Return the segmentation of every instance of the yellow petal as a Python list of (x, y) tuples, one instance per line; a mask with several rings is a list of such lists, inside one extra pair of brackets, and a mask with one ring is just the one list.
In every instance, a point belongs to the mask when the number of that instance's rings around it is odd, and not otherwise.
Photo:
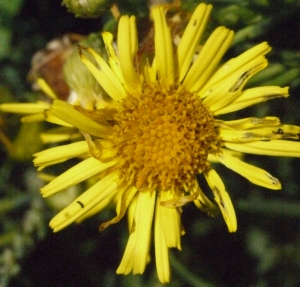
[(156, 66), (156, 62), (155, 58), (153, 58), (151, 63), (150, 59), (151, 60), (146, 54), (143, 54), (141, 58), (141, 72), (146, 82), (151, 85), (151, 83), (155, 83), (156, 79), (156, 72), (157, 74)]
[(207, 5), (203, 3), (198, 5), (191, 18), (185, 30), (177, 49), (178, 60), (179, 78), (180, 83), (184, 78), (189, 68), (197, 47), (198, 47), (200, 40), (206, 26), (212, 9), (212, 5)]
[(35, 166), (42, 167), (37, 170), (41, 170), (47, 166), (55, 164), (61, 162), (63, 162), (71, 158), (73, 158), (88, 152), (89, 151), (87, 143), (84, 141), (74, 143), (51, 148), (34, 154), (35, 159), (33, 161)]
[(82, 135), (77, 129), (73, 128), (63, 127), (58, 127), (60, 128), (55, 128), (42, 133), (41, 134), (40, 136), (43, 143), (47, 144), (52, 143), (56, 143), (64, 141), (73, 140), (77, 140), (82, 139)]
[(264, 141), (245, 143), (233, 143), (225, 142), (224, 144), (227, 148), (245, 153), (273, 156), (298, 157), (300, 157), (300, 142), (289, 141), (281, 140), (275, 140), (271, 141)]
[(215, 201), (217, 202), (222, 213), (224, 219), (227, 225), (229, 233), (230, 232), (235, 232), (237, 228), (237, 222), (236, 218), (235, 211), (230, 198), (228, 194), (225, 189), (223, 182), (215, 170), (211, 169), (208, 171), (204, 172), (206, 179), (214, 194)]
[(158, 77), (162, 86), (168, 88), (174, 83), (174, 67), (173, 52), (171, 35), (169, 27), (168, 27), (164, 13), (165, 7), (157, 5), (152, 8), (152, 14), (154, 22), (155, 36), (155, 56), (156, 60), (157, 70)]
[(236, 120), (226, 121), (218, 121), (219, 124), (220, 122), (220, 127), (224, 128), (225, 129), (230, 129), (243, 130), (248, 129), (257, 128), (265, 126), (272, 126), (275, 128), (281, 124), (280, 119), (277, 117), (266, 117), (262, 118), (251, 117), (247, 118), (244, 118)]
[(224, 54), (230, 46), (234, 35), (233, 31), (228, 30), (224, 27), (218, 27), (211, 35), (206, 42), (200, 52), (195, 62), (189, 70), (183, 82), (183, 87), (188, 90), (192, 92), (197, 92), (204, 85), (206, 81), (212, 73)]
[(59, 98), (57, 96), (55, 93), (45, 80), (42, 78), (37, 78), (36, 81), (39, 86), (44, 93), (48, 96), (50, 96), (48, 97), (54, 100)]
[(51, 182), (47, 185), (41, 188), (41, 192), (44, 198), (50, 196), (55, 193), (74, 185), (87, 179), (116, 164), (117, 163), (113, 161), (109, 162), (102, 162), (92, 157), (82, 161), (57, 177)]
[(1, 104), (0, 107), (0, 111), (5, 112), (11, 113), (26, 114), (35, 114), (42, 113), (45, 111), (43, 110), (49, 109), (50, 106), (51, 105), (45, 102), (38, 102), (36, 103), (23, 103)]
[(56, 232), (64, 228), (72, 223), (95, 206), (105, 199), (118, 191), (118, 174), (119, 173), (115, 172), (108, 175), (104, 178), (98, 182), (86, 191), (70, 204), (60, 212), (51, 220), (49, 224), (55, 233)]
[(237, 57), (232, 59), (227, 62), (220, 68), (214, 74), (205, 87), (208, 90), (213, 86), (217, 85), (222, 82), (224, 82), (227, 77), (234, 73), (238, 70), (243, 69), (243, 67), (251, 62), (257, 58), (264, 55), (270, 51), (271, 49), (267, 43), (263, 41), (263, 43), (257, 45), (246, 51)]
[[(244, 154), (236, 151), (225, 149), (227, 148), (220, 148), (220, 150), (221, 154), (224, 150), (228, 153), (226, 154), (230, 154), (230, 155), (239, 159), (242, 159)], [(212, 154), (209, 154), (207, 160), (209, 161), (207, 162), (216, 163), (220, 163), (220, 162), (217, 156)]]
[(79, 52), (82, 61), (90, 71), (96, 79), (101, 86), (106, 92), (110, 97), (117, 101), (120, 100), (126, 96), (125, 90), (118, 78), (109, 66), (94, 50), (89, 48), (84, 49), (93, 56), (99, 67), (98, 68), (89, 60), (84, 56), (81, 50), (84, 47), (80, 47)]
[(36, 122), (45, 121), (45, 111), (44, 113), (36, 114), (34, 114), (26, 116), (21, 117), (20, 121), (23, 123), (29, 123)]
[(249, 79), (258, 72), (263, 69), (267, 66), (267, 61), (264, 56), (260, 56), (249, 62), (239, 69), (228, 75), (228, 77), (221, 82), (216, 85), (211, 86), (208, 84), (209, 87), (204, 87), (200, 94), (201, 97), (204, 98), (203, 103), (206, 106), (213, 112), (229, 105), (238, 98), (241, 93), (241, 91), (244, 86)]
[(246, 178), (251, 182), (257, 185), (258, 185), (271, 189), (277, 190), (281, 189), (281, 185), (278, 179), (273, 176), (266, 171), (262, 169), (246, 163), (224, 152), (222, 155), (218, 156), (219, 160), (223, 164), (228, 168), (234, 171), (242, 176)]
[(108, 138), (112, 132), (112, 128), (108, 125), (102, 123), (98, 123), (92, 120), (76, 110), (75, 110), (73, 106), (63, 101), (55, 100), (50, 108), (50, 112), (55, 116), (62, 120), (87, 133), (101, 138)]
[(48, 122), (58, 125), (66, 127), (72, 127), (74, 126), (69, 123), (57, 117), (49, 110), (45, 110), (44, 113), (44, 119)]
[(230, 142), (251, 142), (263, 140), (268, 140), (289, 139), (287, 138), (294, 139), (298, 139), (298, 135), (300, 132), (300, 127), (293, 125), (281, 125), (283, 124), (273, 127), (261, 127), (254, 129), (248, 129), (242, 130), (230, 129), (219, 127), (219, 135), (223, 141)]
[(141, 87), (138, 75), (135, 70), (133, 63), (133, 59), (136, 54), (138, 46), (137, 31), (135, 21), (135, 17), (133, 16), (129, 17), (125, 15), (121, 17), (119, 22), (118, 29), (118, 45), (119, 59), (123, 76), (125, 81), (125, 89), (131, 94), (141, 94)]
[(133, 230), (130, 235), (122, 260), (117, 270), (117, 274), (127, 274), (133, 270), (133, 274), (142, 274), (144, 271), (147, 263), (147, 259), (149, 254), (150, 243), (151, 237), (151, 229), (154, 212), (156, 193), (154, 192), (140, 192), (138, 196), (134, 217), (134, 226)]
[(161, 205), (161, 208), (158, 210), (162, 228), (166, 243), (169, 248), (173, 247), (177, 248), (181, 251), (181, 225), (180, 216), (179, 212), (177, 208), (173, 208), (165, 207), (159, 203), (174, 199), (174, 194), (170, 191), (161, 191), (160, 196), (159, 195), (157, 204)]
[(239, 110), (260, 103), (267, 101), (271, 99), (282, 98), (282, 97), (286, 98), (289, 96), (288, 91), (288, 87), (283, 88), (275, 86), (265, 86), (263, 87), (259, 87), (248, 89), (244, 91), (232, 102), (228, 105), (214, 111), (214, 115), (224, 114)]
[(128, 207), (131, 202), (137, 191), (136, 187), (129, 185), (130, 186), (126, 186), (122, 191), (122, 193), (118, 201), (116, 209), (117, 213), (117, 216), (110, 220), (106, 222), (101, 224), (99, 229), (102, 231), (103, 230), (109, 226), (109, 225), (114, 224), (118, 222), (122, 219), (125, 214)]
[(135, 222), (134, 218), (136, 207), (138, 197), (139, 193), (137, 192), (133, 197), (130, 203), (129, 204), (128, 208), (127, 213), (128, 229), (130, 234), (134, 231), (135, 227), (134, 220)]
[(169, 252), (168, 247), (166, 243), (164, 229), (162, 223), (162, 215), (161, 211), (164, 209), (169, 209), (161, 206), (158, 201), (156, 205), (155, 222), (154, 230), (155, 240), (155, 252), (156, 268), (159, 280), (163, 283), (168, 283), (170, 280), (170, 273)]
[(94, 215), (99, 213), (104, 209), (106, 208), (109, 203), (113, 202), (114, 198), (116, 197), (118, 193), (122, 192), (118, 187), (116, 190), (109, 195), (99, 203), (77, 219), (76, 219), (75, 223), (80, 223), (90, 217), (94, 216)]
[(111, 68), (115, 74), (118, 78), (121, 84), (122, 82), (123, 86), (125, 82), (123, 76), (119, 59), (116, 55), (113, 46), (113, 35), (110, 33), (105, 31), (103, 32), (102, 33), (103, 41), (104, 41), (106, 49), (108, 54), (109, 60), (109, 64)]

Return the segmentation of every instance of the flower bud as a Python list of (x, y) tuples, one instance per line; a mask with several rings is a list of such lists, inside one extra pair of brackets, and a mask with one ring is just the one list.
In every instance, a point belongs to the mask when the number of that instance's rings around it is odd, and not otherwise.
[(73, 13), (76, 17), (85, 18), (96, 18), (101, 16), (105, 11), (106, 10), (110, 8), (112, 1), (113, 0), (63, 0), (62, 5), (66, 6), (69, 12)]
[[(81, 101), (85, 98), (85, 102), (94, 102), (95, 97), (98, 97), (103, 94), (103, 90), (94, 77), (82, 62), (80, 58), (78, 53), (78, 49), (74, 49), (68, 58), (63, 66), (64, 78), (67, 84), (72, 91), (76, 93), (78, 99), (83, 107), (87, 106)], [(96, 51), (101, 55), (105, 56), (106, 52), (100, 33), (93, 33), (88, 36), (88, 38), (80, 42), (81, 45), (88, 47), (90, 47)], [(87, 53), (86, 57), (91, 57)], [(93, 61), (93, 57), (89, 60)]]

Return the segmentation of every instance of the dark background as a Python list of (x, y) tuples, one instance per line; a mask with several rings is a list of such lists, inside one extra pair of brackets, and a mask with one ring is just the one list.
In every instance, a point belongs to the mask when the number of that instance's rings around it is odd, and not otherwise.
[[(229, 234), (221, 216), (211, 218), (200, 212), (191, 204), (184, 207), (182, 219), (186, 232), (182, 239), (182, 251), (172, 250), (171, 261), (173, 277), (170, 286), (266, 287), (271, 286), (294, 287), (300, 286), (300, 181), (299, 172), (300, 160), (291, 158), (271, 158), (260, 156), (247, 156), (245, 160), (267, 170), (280, 179), (283, 186), (281, 191), (268, 190), (254, 185), (222, 166), (216, 168), (222, 177), (235, 206), (238, 220), (238, 231), (233, 234)], [(1, 129), (11, 140), (17, 149), (28, 156), (10, 156), (4, 144), (0, 147), (1, 164), (0, 171), (0, 286), (30, 287), (99, 286), (162, 286), (157, 280), (152, 247), (152, 259), (144, 275), (116, 275), (115, 271), (122, 257), (127, 238), (126, 220), (99, 233), (98, 225), (115, 214), (113, 208), (78, 225), (73, 225), (56, 234), (48, 228), (48, 222), (57, 211), (55, 203), (42, 199), (38, 190), (42, 185), (32, 165), (29, 139), (17, 140), (20, 135), (19, 117), (10, 115), (1, 115)], [(262, 117), (267, 115), (278, 116), (286, 123), (300, 125), (300, 9), (298, 1), (210, 1), (214, 6), (210, 26), (224, 25), (237, 31), (233, 46), (227, 53), (227, 58), (235, 56), (265, 39), (274, 48), (268, 57), (270, 61), (269, 73), (261, 73), (249, 85), (290, 85), (290, 98), (276, 100), (238, 112), (233, 117), (257, 116)], [(99, 31), (110, 18), (108, 11), (99, 19), (79, 19), (68, 13), (59, 0), (14, 0), (7, 4), (0, 0), (0, 103), (15, 101), (27, 102), (34, 100), (39, 96), (31, 91), (27, 78), (33, 54), (51, 40), (70, 32), (84, 34)], [(122, 12), (136, 14), (142, 18), (147, 15), (147, 1), (123, 1), (119, 5)], [(199, 1), (188, 0), (183, 3), (184, 8), (192, 10)], [(34, 127), (27, 136), (37, 142), (38, 127)], [(204, 183), (200, 175), (199, 182)]]

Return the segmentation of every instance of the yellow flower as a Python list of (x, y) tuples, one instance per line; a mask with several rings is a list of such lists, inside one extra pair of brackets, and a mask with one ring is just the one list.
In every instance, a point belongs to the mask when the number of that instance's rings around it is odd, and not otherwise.
[[(181, 248), (181, 237), (184, 233), (180, 217), (183, 205), (192, 201), (201, 210), (213, 216), (220, 209), (230, 232), (237, 230), (236, 216), (231, 200), (219, 175), (210, 165), (210, 161), (218, 161), (255, 184), (274, 190), (282, 188), (279, 180), (264, 170), (246, 163), (235, 156), (235, 152), (280, 156), (300, 156), (300, 144), (286, 139), (298, 139), (299, 127), (281, 124), (277, 117), (247, 118), (230, 121), (220, 120), (217, 116), (239, 110), (270, 99), (288, 96), (288, 88), (270, 86), (242, 90), (248, 79), (268, 65), (264, 55), (271, 50), (267, 43), (261, 43), (219, 67), (219, 62), (231, 44), (234, 33), (224, 27), (217, 27), (198, 53), (199, 43), (212, 9), (212, 5), (200, 4), (193, 14), (178, 45), (174, 45), (165, 15), (167, 6), (155, 6), (151, 11), (154, 24), (155, 55), (139, 54), (135, 17), (122, 16), (119, 22), (116, 53), (113, 46), (113, 36), (107, 32), (102, 33), (108, 55), (108, 63), (92, 49), (80, 47), (80, 55), (83, 62), (112, 100), (108, 102), (101, 98), (102, 109), (87, 110), (56, 99), (45, 113), (51, 121), (64, 126), (75, 127), (83, 133), (86, 140), (52, 148), (35, 154), (34, 164), (40, 169), (79, 156), (84, 159), (41, 189), (42, 195), (46, 197), (92, 177), (97, 177), (98, 181), (51, 220), (50, 225), (55, 233), (74, 222), (78, 222), (100, 211), (111, 201), (116, 201), (116, 217), (100, 226), (101, 230), (119, 221), (128, 212), (129, 238), (123, 258), (117, 270), (117, 274), (143, 273), (149, 258), (152, 225), (154, 225), (155, 258), (158, 276), (161, 282), (170, 282), (169, 248)], [(203, 173), (212, 191), (216, 205), (203, 193), (198, 183), (196, 175)]]

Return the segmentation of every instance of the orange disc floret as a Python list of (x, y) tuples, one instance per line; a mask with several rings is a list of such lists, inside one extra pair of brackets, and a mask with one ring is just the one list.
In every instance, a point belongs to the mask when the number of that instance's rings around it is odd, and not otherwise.
[(113, 139), (113, 144), (120, 163), (119, 167), (120, 171), (127, 181), (134, 184), (138, 189), (163, 190), (169, 189), (176, 190), (188, 189), (194, 182), (194, 175), (200, 173), (208, 167), (207, 157), (209, 153), (217, 153), (221, 142), (217, 133), (215, 121), (209, 111), (203, 105), (197, 95), (183, 89), (172, 89), (165, 91), (158, 86), (152, 86), (146, 85), (140, 97), (129, 95), (120, 103), (120, 108), (114, 117), (115, 121)]

